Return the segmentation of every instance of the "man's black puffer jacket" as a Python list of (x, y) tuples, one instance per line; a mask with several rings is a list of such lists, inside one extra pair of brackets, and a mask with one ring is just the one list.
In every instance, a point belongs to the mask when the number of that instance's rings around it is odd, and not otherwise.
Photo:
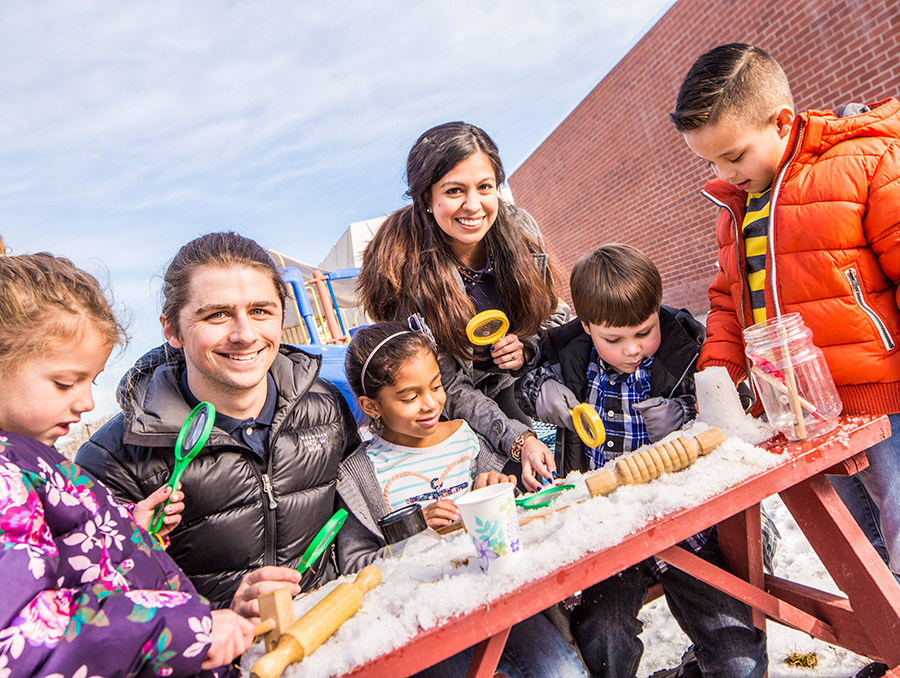
[[(186, 501), (181, 524), (171, 534), (168, 552), (215, 608), (227, 607), (243, 575), (265, 565), (295, 566), (319, 529), (334, 512), (337, 471), (340, 461), (359, 445), (357, 427), (347, 404), (334, 385), (317, 378), (321, 359), (291, 347), (282, 347), (271, 369), (278, 393), (266, 464), (244, 444), (214, 426), (206, 447), (188, 466), (181, 480)], [(121, 381), (117, 395), (122, 410), (79, 449), (75, 461), (99, 479), (123, 502), (137, 502), (168, 481), (174, 465), (174, 445), (179, 429), (191, 410), (177, 385), (185, 365), (182, 353), (166, 344), (144, 355)], [(330, 557), (323, 566), (306, 572), (301, 583), (304, 590), (315, 588), (335, 576)]]

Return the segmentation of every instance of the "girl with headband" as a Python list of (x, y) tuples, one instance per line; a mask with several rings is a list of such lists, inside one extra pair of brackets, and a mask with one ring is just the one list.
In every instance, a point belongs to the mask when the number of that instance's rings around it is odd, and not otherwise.
[[(405, 322), (376, 323), (358, 330), (349, 346), (345, 364), (348, 380), (364, 412), (370, 417), (371, 440), (363, 444), (342, 463), (337, 490), (340, 504), (350, 514), (337, 537), (338, 566), (343, 574), (355, 573), (383, 554), (386, 545), (376, 521), (395, 510), (415, 503), (421, 504), (429, 528), (442, 527), (460, 519), (454, 499), (472, 489), (495, 483), (516, 482), (514, 477), (501, 474), (505, 459), (463, 421), (442, 419), (446, 396), (443, 389), (437, 351), (429, 329), (418, 315)], [(538, 614), (513, 627), (497, 670), (512, 678), (530, 675), (568, 677), (587, 676), (580, 661), (545, 615)], [(418, 674), (430, 678), (465, 675), (472, 656), (472, 647)]]

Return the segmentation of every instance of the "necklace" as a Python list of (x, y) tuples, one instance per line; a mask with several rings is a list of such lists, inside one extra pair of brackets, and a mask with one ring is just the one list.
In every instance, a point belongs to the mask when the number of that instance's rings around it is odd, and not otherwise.
[(474, 282), (478, 282), (486, 275), (493, 275), (493, 266), (490, 257), (488, 257), (485, 267), (482, 269), (477, 271), (467, 266), (457, 259), (454, 261), (457, 269), (463, 278)]

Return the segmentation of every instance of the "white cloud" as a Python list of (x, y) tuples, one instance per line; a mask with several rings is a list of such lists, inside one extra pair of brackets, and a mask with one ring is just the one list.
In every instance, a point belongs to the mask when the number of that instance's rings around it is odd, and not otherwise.
[(390, 212), (402, 204), (404, 159), (411, 144), (428, 126), (459, 118), (482, 126), (496, 139), (509, 174), (592, 88), (673, 0), (609, 0), (458, 2), (279, 2), (80, 1), (0, 4), (0, 188), (0, 235), (18, 251), (52, 250), (82, 263), (97, 257), (106, 262), (118, 296), (139, 317), (136, 353), (160, 339), (147, 329), (155, 324), (156, 301), (145, 285), (183, 243), (202, 232), (232, 228), (304, 260), (318, 262), (349, 222)]

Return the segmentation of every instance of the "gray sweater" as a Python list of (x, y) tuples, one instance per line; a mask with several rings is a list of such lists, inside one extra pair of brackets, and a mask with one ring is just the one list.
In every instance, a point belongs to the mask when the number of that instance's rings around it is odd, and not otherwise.
[[(378, 520), (390, 512), (376, 477), (373, 466), (366, 454), (367, 443), (362, 443), (339, 467), (337, 485), (338, 502), (349, 514), (337, 537), (337, 556), (339, 569), (342, 574), (354, 573), (381, 557), (386, 543), (377, 525)], [(476, 474), (491, 471), (502, 472), (507, 456), (496, 453), (483, 436), (477, 434), (481, 448), (475, 460)]]

